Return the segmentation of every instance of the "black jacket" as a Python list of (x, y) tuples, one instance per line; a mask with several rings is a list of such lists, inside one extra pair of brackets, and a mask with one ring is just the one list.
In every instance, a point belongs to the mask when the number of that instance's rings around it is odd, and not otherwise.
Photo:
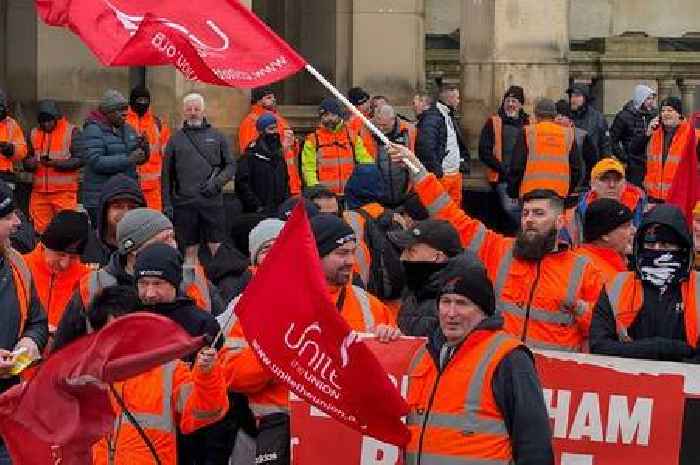
[[(228, 305), (232, 299), (240, 293), (240, 283), (241, 276), (247, 272), (250, 260), (237, 249), (230, 244), (224, 243), (219, 248), (214, 258), (209, 254), (204, 260), (200, 259), (209, 280), (218, 288), (225, 305)], [(200, 256), (210, 253), (208, 247), (200, 247)]]
[[(235, 173), (235, 161), (231, 153), (229, 143), (225, 136), (205, 121), (201, 127), (191, 127), (186, 125), (172, 136), (167, 145), (164, 155), (161, 180), (162, 186), (162, 196), (164, 208), (189, 205), (199, 202), (223, 204), (221, 190), (226, 183), (232, 179)], [(202, 197), (201, 190), (207, 182), (211, 182), (219, 189), (219, 194), (210, 198)]]
[(99, 198), (97, 209), (97, 225), (93, 225), (94, 229), (89, 230), (87, 246), (81, 258), (84, 263), (96, 263), (104, 267), (108, 262), (112, 254), (117, 248), (113, 245), (106, 243), (104, 239), (107, 234), (107, 204), (114, 199), (127, 197), (135, 201), (138, 207), (146, 207), (146, 202), (138, 183), (132, 178), (122, 174), (119, 174), (114, 176), (103, 185)]
[(586, 85), (574, 85), (575, 88), (584, 94), (585, 102), (581, 108), (571, 112), (571, 118), (576, 127), (586, 130), (589, 134), (597, 150), (598, 158), (613, 154), (612, 150), (607, 122), (603, 114), (591, 106), (593, 100)]
[[(74, 171), (80, 168), (84, 162), (80, 141), (80, 128), (74, 127), (72, 135), (70, 150), (71, 157), (65, 160), (54, 160), (52, 168), (58, 171)], [(28, 155), (23, 161), (23, 165), (24, 169), (30, 172), (36, 171), (40, 162), (39, 158), (44, 154), (37, 154), (32, 143), (31, 132), (27, 138)], [(42, 100), (38, 103), (37, 112), (51, 115), (58, 120), (62, 116), (56, 104), (53, 100)], [(47, 137), (51, 137), (50, 133)]]
[[(507, 174), (510, 170), (512, 155), (512, 150), (509, 157), (507, 146), (512, 145), (513, 149), (517, 138), (517, 133), (521, 132), (524, 126), (529, 124), (529, 115), (521, 109), (520, 113), (517, 118), (508, 117), (501, 106), (498, 111), (498, 115), (502, 121), (503, 129), (502, 134), (503, 160), (499, 161), (493, 154), (493, 150), (495, 143), (495, 135), (493, 125), (493, 121), (491, 117), (487, 119), (480, 134), (479, 145), (479, 160), (489, 168), (499, 173), (499, 182), (503, 182), (507, 180)], [(509, 128), (516, 130), (511, 132)]]
[[(686, 339), (684, 311), (697, 311), (697, 309), (684, 309), (680, 284), (661, 294), (659, 288), (642, 282), (644, 295), (641, 309), (628, 330), (631, 342), (621, 342), (618, 336), (616, 322), (606, 291), (602, 292), (594, 311), (590, 334), (590, 347), (592, 353), (625, 357), (667, 361), (687, 361), (697, 357), (689, 343)], [(641, 245), (641, 241), (646, 229), (653, 224), (662, 224), (671, 227), (683, 237), (687, 243), (689, 252), (689, 266), (686, 272), (691, 273), (693, 258), (692, 236), (679, 209), (668, 205), (659, 205), (645, 215), (635, 237), (635, 256)], [(639, 279), (639, 272), (635, 264), (634, 268)]]
[[(554, 460), (549, 418), (531, 352), (524, 346), (506, 355), (495, 370), (491, 385), (496, 403), (503, 416), (510, 438), (515, 465), (554, 465)], [(439, 368), (440, 350), (446, 340), (438, 327), (430, 336), (427, 347), (433, 361)], [(501, 317), (492, 317), (481, 322), (474, 330), (500, 331), (504, 322)], [(455, 352), (460, 350), (461, 345), (456, 348)], [(450, 386), (442, 386), (444, 390)], [(473, 332), (466, 337), (472, 336)]]
[[(444, 117), (437, 107), (437, 103), (433, 103), (429, 108), (419, 115), (417, 124), (416, 147), (416, 155), (428, 171), (433, 173), (439, 178), (443, 176), (442, 162), (446, 155), (447, 126)], [(450, 113), (454, 126), (460, 150), (460, 156), (463, 161), (468, 162), (470, 157), (461, 129), (461, 126), (454, 114), (454, 110), (451, 108)]]
[(236, 191), (243, 204), (244, 212), (258, 212), (273, 216), (276, 212), (278, 207), (290, 196), (288, 171), (286, 162), (284, 158), (281, 145), (274, 148), (269, 147), (261, 136), (249, 146), (243, 156), (239, 159), (235, 185)]
[(613, 154), (619, 159), (625, 163), (629, 163), (631, 148), (631, 144), (633, 139), (644, 135), (647, 127), (652, 119), (657, 115), (657, 112), (648, 112), (634, 107), (634, 102), (630, 100), (614, 118), (610, 131), (610, 135)]
[(401, 299), (401, 304), (398, 315), (398, 325), (404, 335), (411, 336), (430, 336), (438, 326), (437, 303), (437, 297), (439, 289), (438, 283), (434, 280), (430, 280), (423, 288), (413, 291), (406, 289)]

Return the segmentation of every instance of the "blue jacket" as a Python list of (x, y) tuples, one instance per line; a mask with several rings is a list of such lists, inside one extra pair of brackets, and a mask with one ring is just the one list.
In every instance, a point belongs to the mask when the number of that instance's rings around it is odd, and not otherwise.
[(92, 112), (88, 117), (82, 133), (81, 140), (85, 161), (82, 186), (82, 203), (87, 207), (98, 207), (101, 188), (112, 176), (122, 173), (138, 181), (136, 165), (128, 160), (128, 155), (138, 147), (138, 135), (134, 129), (126, 123), (121, 128), (113, 128), (103, 115), (97, 112)]

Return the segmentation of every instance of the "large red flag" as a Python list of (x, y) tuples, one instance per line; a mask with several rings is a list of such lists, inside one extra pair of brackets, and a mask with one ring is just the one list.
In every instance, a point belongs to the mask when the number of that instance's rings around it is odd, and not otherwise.
[(166, 317), (147, 313), (136, 313), (118, 319), (99, 331), (79, 339), (53, 354), (41, 364), (34, 378), (10, 389), (0, 396), (0, 433), (5, 441), (15, 465), (43, 465), (57, 463), (67, 465), (91, 463), (90, 448), (92, 444), (112, 430), (115, 416), (105, 384), (127, 379), (167, 362), (191, 353), (203, 345), (203, 339), (190, 337), (179, 325)]
[(78, 35), (103, 64), (110, 66), (174, 65), (189, 79), (220, 85), (248, 88), (264, 85), (283, 79), (304, 67), (307, 62), (248, 9), (235, 0), (36, 0), (37, 11), (47, 25), (66, 27)]
[(700, 113), (695, 113), (689, 120), (691, 126), (682, 156), (668, 194), (667, 202), (678, 206), (683, 212), (687, 222), (692, 228), (693, 216), (693, 210), (696, 202), (700, 201), (700, 178), (698, 174), (697, 148), (698, 142), (695, 128), (700, 120)]
[(389, 443), (405, 445), (411, 435), (400, 418), (408, 413), (408, 407), (375, 357), (339, 314), (328, 293), (315, 243), (302, 202), (296, 208), (266, 259), (247, 288), (236, 308), (246, 339), (262, 363), (295, 394), (334, 418), (363, 433)]

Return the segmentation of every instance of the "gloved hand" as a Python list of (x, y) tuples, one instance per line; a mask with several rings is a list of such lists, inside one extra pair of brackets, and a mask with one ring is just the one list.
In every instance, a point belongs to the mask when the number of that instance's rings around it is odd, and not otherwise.
[(217, 196), (221, 191), (221, 187), (216, 183), (215, 179), (211, 179), (203, 184), (200, 188), (200, 192), (203, 197), (207, 198), (211, 198)]
[(138, 148), (134, 150), (128, 155), (128, 159), (130, 163), (136, 164), (140, 164), (144, 163), (147, 159), (147, 157), (145, 152), (142, 148)]
[(14, 154), (15, 149), (14, 144), (7, 142), (0, 142), (0, 153), (4, 156), (8, 158), (12, 157)]

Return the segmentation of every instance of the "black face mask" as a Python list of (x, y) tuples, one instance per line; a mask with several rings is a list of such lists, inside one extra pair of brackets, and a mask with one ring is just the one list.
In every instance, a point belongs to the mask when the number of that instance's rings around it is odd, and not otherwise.
[(136, 114), (137, 114), (142, 117), (146, 114), (150, 106), (150, 102), (145, 103), (141, 102), (136, 102), (132, 104), (132, 108)]
[(281, 146), (280, 136), (278, 133), (274, 133), (270, 134), (266, 132), (263, 136), (263, 140), (268, 147), (269, 148), (274, 150)]
[(406, 288), (414, 292), (423, 288), (429, 284), (431, 276), (445, 268), (448, 262), (442, 262), (412, 261), (402, 260), (401, 263), (404, 271)]
[(688, 250), (666, 251), (646, 249), (642, 249), (638, 252), (637, 261), (637, 265), (642, 281), (660, 289), (663, 294), (668, 287), (677, 284), (688, 275), (690, 257)]

